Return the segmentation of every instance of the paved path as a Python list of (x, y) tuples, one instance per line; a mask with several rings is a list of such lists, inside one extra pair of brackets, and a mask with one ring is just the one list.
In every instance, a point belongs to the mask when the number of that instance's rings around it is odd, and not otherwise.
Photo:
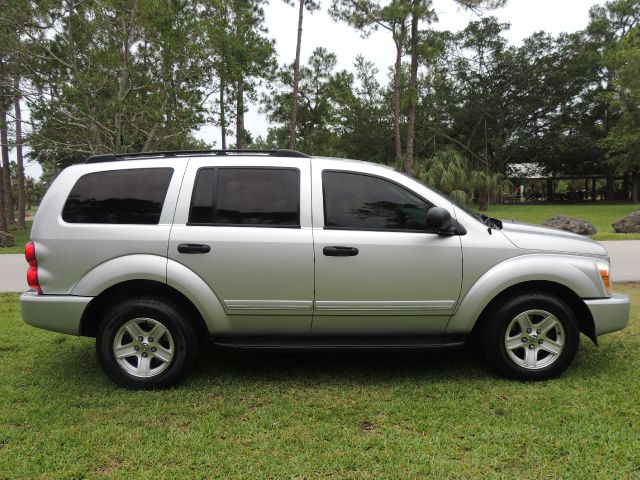
[[(615, 282), (640, 282), (640, 240), (629, 240), (627, 241), (606, 241), (602, 242), (609, 252), (612, 262), (612, 280)], [(27, 290), (26, 276), (27, 264), (22, 254), (0, 254), (0, 291), (11, 291), (18, 292)]]
[(28, 266), (23, 254), (0, 254), (0, 291), (8, 291), (19, 292), (27, 290), (29, 288), (26, 281), (26, 273)]
[(631, 281), (635, 282), (640, 281), (640, 240), (620, 240), (616, 241), (605, 241), (601, 242), (608, 250), (611, 260), (612, 280), (615, 282), (627, 282)]

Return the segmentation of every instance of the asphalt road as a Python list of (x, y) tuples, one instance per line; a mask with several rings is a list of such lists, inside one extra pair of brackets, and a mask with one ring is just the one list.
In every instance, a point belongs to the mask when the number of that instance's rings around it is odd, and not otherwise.
[[(612, 280), (615, 282), (640, 282), (640, 240), (630, 240), (628, 241), (606, 241), (602, 242), (609, 252), (612, 263)], [(0, 254), (0, 291), (20, 292), (28, 289), (26, 281), (26, 275), (27, 265), (23, 255), (19, 254)]]

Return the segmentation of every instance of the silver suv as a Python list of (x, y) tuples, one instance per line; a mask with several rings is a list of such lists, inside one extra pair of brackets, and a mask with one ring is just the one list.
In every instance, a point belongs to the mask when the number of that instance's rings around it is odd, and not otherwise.
[(562, 231), (514, 222), (503, 222), (467, 210), (410, 177), (382, 165), (332, 158), (311, 157), (292, 150), (178, 152), (96, 156), (64, 170), (49, 189), (38, 211), (26, 250), (30, 291), (20, 296), (24, 320), (34, 326), (68, 334), (95, 337), (98, 358), (107, 375), (122, 387), (159, 388), (175, 384), (189, 368), (204, 340), (212, 337), (214, 343), (237, 347), (290, 348), (370, 347), (375, 348), (429, 348), (459, 346), (469, 341), (481, 347), (490, 365), (508, 378), (545, 379), (558, 375), (570, 365), (578, 348), (580, 331), (595, 343), (599, 335), (625, 328), (629, 315), (629, 298), (611, 291), (609, 258), (604, 247), (588, 238)]

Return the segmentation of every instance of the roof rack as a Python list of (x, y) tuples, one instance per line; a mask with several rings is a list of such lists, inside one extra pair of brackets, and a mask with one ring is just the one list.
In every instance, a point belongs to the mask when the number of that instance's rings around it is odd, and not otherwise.
[(161, 157), (177, 157), (184, 156), (205, 155), (224, 156), (228, 155), (232, 156), (241, 155), (260, 155), (276, 157), (312, 158), (310, 156), (298, 151), (283, 149), (268, 150), (254, 149), (226, 149), (222, 150), (187, 150), (146, 152), (114, 154), (103, 154), (90, 156), (85, 162), (87, 164), (107, 162), (120, 161), (131, 159), (149, 159)]

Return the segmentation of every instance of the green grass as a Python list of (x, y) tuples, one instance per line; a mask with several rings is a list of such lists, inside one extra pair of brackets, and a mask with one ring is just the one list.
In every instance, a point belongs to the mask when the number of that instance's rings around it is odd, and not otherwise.
[(596, 227), (597, 233), (592, 238), (596, 240), (640, 240), (640, 234), (623, 234), (615, 233), (612, 227), (612, 223), (626, 216), (631, 212), (640, 210), (640, 204), (620, 204), (614, 205), (592, 204), (572, 204), (568, 205), (558, 204), (552, 205), (499, 205), (491, 206), (488, 212), (493, 217), (506, 220), (512, 219), (523, 222), (541, 224), (550, 217), (556, 215), (565, 215), (575, 217), (590, 222)]
[(100, 371), (91, 339), (64, 336), (31, 328), (21, 323), (16, 294), (0, 294), (0, 478), (189, 478), (277, 478), (375, 479), (380, 478), (640, 478), (640, 284), (617, 285), (617, 289), (634, 295), (631, 322), (627, 330), (602, 337), (598, 349), (584, 338), (575, 364), (560, 379), (536, 384), (498, 379), (478, 358), (469, 352), (411, 353), (264, 353), (209, 351), (201, 356), (196, 370), (181, 387), (168, 391), (132, 392), (114, 387)]
[(10, 229), (10, 233), (14, 235), (15, 240), (16, 244), (14, 247), (4, 247), (0, 248), (0, 254), (17, 254), (24, 253), (24, 246), (29, 239), (31, 228), (33, 221), (26, 221), (26, 228), (18, 230), (19, 229), (11, 230)]

